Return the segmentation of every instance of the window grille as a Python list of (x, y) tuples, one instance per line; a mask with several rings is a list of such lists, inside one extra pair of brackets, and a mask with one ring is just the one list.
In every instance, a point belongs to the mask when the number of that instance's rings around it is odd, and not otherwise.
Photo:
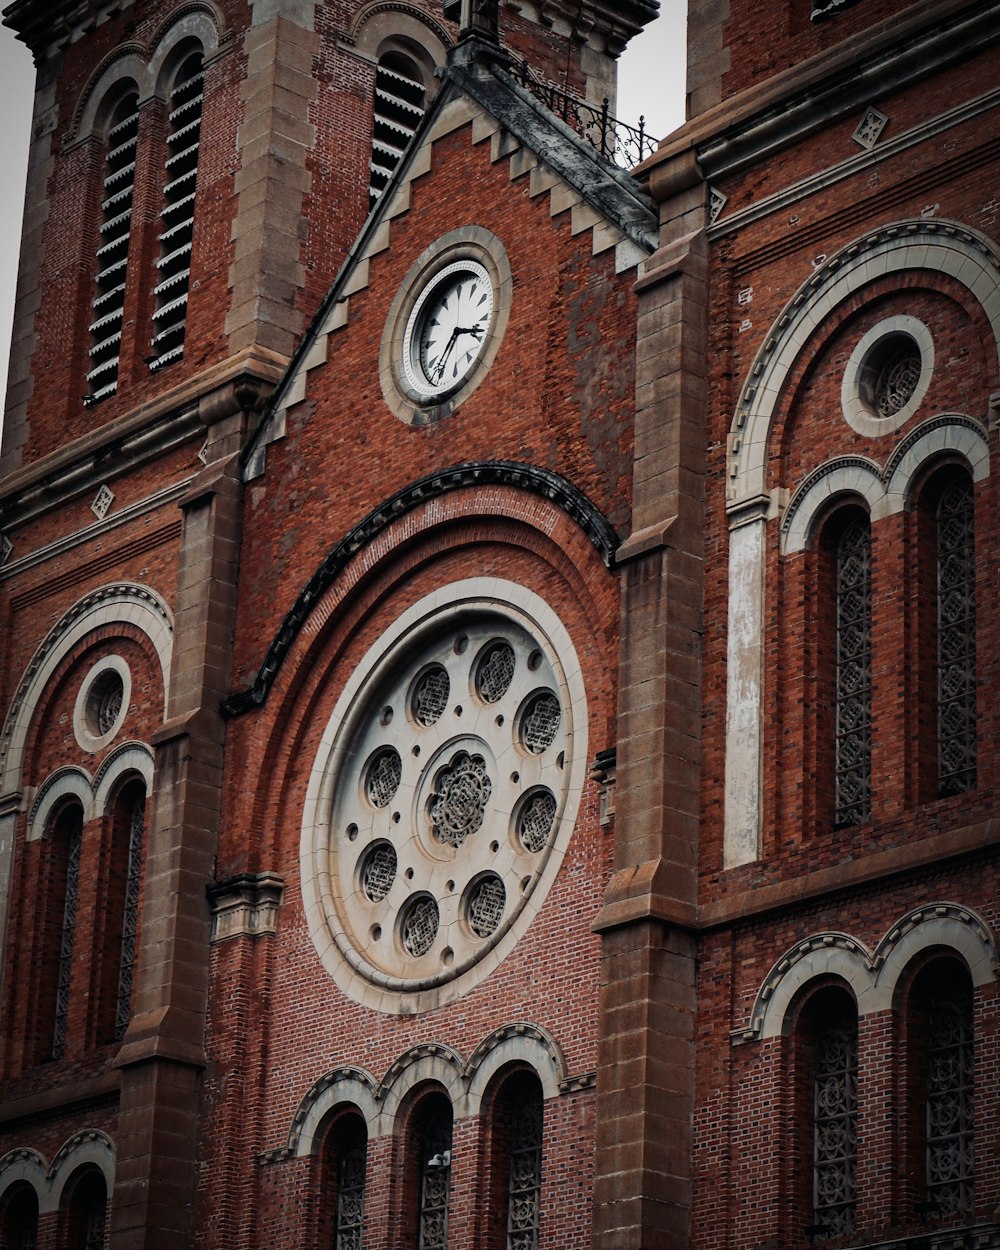
[(157, 281), (154, 290), (156, 306), (153, 316), (152, 356), (148, 363), (153, 371), (181, 358), (184, 348), (193, 236), (195, 196), (198, 164), (203, 95), (202, 57), (199, 53), (187, 58), (179, 71), (170, 97), (163, 205), (160, 216), (159, 257), (156, 263)]
[(57, 974), (56, 1003), (52, 1049), (52, 1057), (57, 1060), (63, 1057), (65, 1050), (72, 971), (73, 952), (79, 891), (79, 880), (82, 844), (82, 813), (76, 813), (73, 823), (66, 834), (67, 840), (66, 857), (66, 878), (60, 948)]
[(138, 96), (132, 93), (116, 107), (108, 136), (101, 210), (100, 241), (96, 257), (95, 293), (92, 303), (92, 320), (88, 328), (91, 337), (86, 403), (95, 403), (115, 393), (118, 382), (138, 133)]
[(447, 1250), (447, 1232), (449, 1204), (452, 1128), (450, 1108), (435, 1106), (428, 1117), (420, 1145), (420, 1196), (418, 1218), (418, 1250)]
[(372, 151), (370, 163), (369, 209), (374, 207), (410, 141), (425, 111), (425, 90), (421, 76), (416, 66), (409, 58), (397, 53), (390, 53), (381, 58), (377, 67), (375, 82)]
[(123, 1037), (130, 1021), (134, 966), (136, 958), (136, 951), (144, 826), (144, 796), (140, 796), (132, 807), (129, 824), (129, 840), (126, 876), (125, 902), (123, 917), (121, 953), (116, 1008), (115, 1039)]
[(826, 1236), (844, 1236), (853, 1232), (855, 1219), (855, 1201), (857, 1090), (857, 1033), (854, 1021), (844, 1021), (823, 1025), (817, 1032), (815, 1041), (814, 1116), (814, 1203), (816, 1224), (822, 1226)]
[(510, 1135), (510, 1170), (508, 1204), (507, 1250), (538, 1250), (543, 1130), (543, 1104), (540, 1091), (533, 1083), (533, 1087), (522, 1091), (513, 1108)]
[(867, 518), (856, 518), (848, 523), (839, 539), (836, 556), (836, 689), (835, 822), (838, 827), (860, 824), (870, 817), (871, 761), (871, 715), (872, 693), (871, 664), (871, 550), (870, 527)]
[(929, 998), (927, 1023), (928, 1064), (926, 1121), (927, 1129), (927, 1197), (938, 1204), (936, 1214), (948, 1219), (973, 1215), (974, 1132), (974, 1107), (972, 997), (968, 984), (950, 982)]
[(367, 1142), (360, 1129), (355, 1129), (343, 1143), (338, 1155), (336, 1176), (337, 1190), (337, 1201), (334, 1250), (361, 1250), (363, 1224)]
[(976, 681), (974, 524), (972, 483), (966, 478), (950, 485), (942, 494), (937, 510), (937, 623), (938, 785), (940, 795), (963, 793), (975, 788), (977, 759), (976, 722)]

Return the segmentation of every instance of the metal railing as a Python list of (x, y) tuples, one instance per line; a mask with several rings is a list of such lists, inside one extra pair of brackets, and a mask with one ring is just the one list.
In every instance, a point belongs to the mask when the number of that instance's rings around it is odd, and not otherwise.
[(611, 115), (609, 111), (609, 101), (606, 97), (600, 106), (580, 100), (540, 78), (525, 61), (516, 63), (509, 69), (513, 78), (596, 149), (602, 157), (625, 169), (631, 169), (655, 152), (659, 141), (645, 131), (644, 118), (640, 118), (638, 127), (631, 126)]

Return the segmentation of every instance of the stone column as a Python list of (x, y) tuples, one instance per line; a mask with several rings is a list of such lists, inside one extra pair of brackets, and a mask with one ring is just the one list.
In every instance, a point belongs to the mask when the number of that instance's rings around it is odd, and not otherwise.
[[(594, 927), (603, 935), (593, 1244), (601, 1250), (667, 1250), (688, 1244), (691, 1200), (691, 1153), (694, 1082), (696, 911), (700, 793), (701, 667), (706, 370), (707, 242), (702, 231), (675, 232), (675, 239), (648, 260), (639, 281), (633, 533), (619, 552), (622, 588), (615, 871)], [(688, 219), (703, 220), (704, 188), (695, 177), (682, 197), (690, 201)]]

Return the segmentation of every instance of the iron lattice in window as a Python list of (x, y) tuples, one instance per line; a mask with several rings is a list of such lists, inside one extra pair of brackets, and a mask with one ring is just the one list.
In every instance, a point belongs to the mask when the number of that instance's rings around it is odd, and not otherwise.
[(130, 817), (125, 899), (123, 918), (121, 953), (116, 1007), (115, 1038), (119, 1039), (124, 1035), (131, 1018), (132, 989), (136, 952), (144, 827), (144, 799), (139, 798), (133, 806)]
[(971, 995), (965, 987), (954, 987), (951, 992), (933, 999), (929, 1005), (927, 1103), (927, 1196), (938, 1204), (938, 1214), (946, 1219), (973, 1215), (974, 1139), (974, 1093)]
[(879, 416), (885, 418), (893, 416), (903, 409), (913, 395), (920, 380), (922, 367), (921, 357), (908, 345), (893, 354), (880, 371), (875, 387), (875, 404)]
[(337, 1197), (335, 1250), (361, 1250), (364, 1208), (366, 1157), (366, 1143), (361, 1141), (345, 1147), (339, 1155), (337, 1166)]
[(450, 1182), (451, 1124), (441, 1119), (430, 1125), (423, 1143), (422, 1156), (420, 1202), (418, 1228), (418, 1250), (447, 1250), (447, 1232)]
[(492, 785), (483, 756), (459, 752), (453, 758), (447, 768), (443, 769), (436, 779), (434, 796), (430, 808), (430, 817), (435, 837), (442, 843), (459, 848), (469, 836), (478, 832), (484, 820), (486, 808), (492, 793)]
[(937, 508), (938, 788), (941, 795), (963, 793), (975, 788), (977, 767), (974, 521), (972, 486), (968, 479), (947, 488)]
[(476, 684), (478, 694), (486, 703), (497, 703), (507, 692), (515, 674), (515, 657), (513, 649), (508, 643), (501, 641), (492, 645), (483, 656), (477, 669)]
[(104, 1250), (105, 1244), (106, 1210), (106, 1204), (100, 1204), (92, 1207), (87, 1213), (87, 1219), (84, 1243), (84, 1250)]
[(549, 692), (544, 692), (532, 700), (523, 718), (521, 728), (521, 737), (522, 745), (533, 754), (541, 754), (551, 746), (555, 739), (561, 720), (561, 708), (557, 697)]
[(506, 892), (500, 877), (491, 874), (487, 876), (475, 887), (469, 900), (468, 911), (468, 923), (478, 937), (487, 938), (497, 930), (501, 922), (506, 902)]
[(530, 1097), (518, 1103), (512, 1116), (507, 1245), (507, 1250), (538, 1250), (543, 1128), (543, 1105), (540, 1097)]
[(825, 1027), (817, 1038), (814, 1090), (814, 1202), (816, 1223), (823, 1226), (827, 1236), (849, 1235), (854, 1230), (856, 1193), (857, 1043), (854, 1028), (846, 1025)]
[(416, 958), (426, 954), (433, 944), (440, 926), (440, 914), (436, 902), (428, 896), (422, 896), (414, 901), (404, 916), (401, 929), (402, 944), (407, 953)]
[(153, 316), (152, 356), (148, 363), (153, 371), (183, 356), (190, 276), (203, 92), (202, 58), (198, 53), (186, 61), (179, 72), (170, 99), (163, 207), (161, 211), (160, 255), (156, 262), (157, 282), (154, 291), (156, 306)]
[(389, 747), (376, 756), (369, 770), (366, 785), (367, 796), (372, 805), (378, 808), (384, 808), (391, 802), (398, 789), (402, 774), (402, 761), (397, 751)]
[(860, 824), (870, 817), (871, 759), (872, 736), (871, 727), (872, 681), (871, 676), (871, 554), (870, 529), (867, 520), (858, 519), (848, 524), (838, 542), (836, 569), (836, 681), (835, 822), (839, 827)]
[(367, 898), (374, 903), (381, 902), (388, 894), (394, 882), (397, 871), (397, 854), (390, 843), (381, 843), (372, 849), (365, 860), (362, 872), (362, 887)]
[(72, 966), (82, 846), (82, 823), (78, 818), (68, 835), (66, 878), (60, 950), (57, 976), (56, 1007), (53, 1033), (52, 1056), (55, 1060), (62, 1058), (65, 1048), (72, 975)]
[(109, 130), (101, 207), (100, 242), (96, 256), (97, 264), (91, 322), (88, 328), (91, 337), (86, 403), (94, 403), (115, 393), (118, 382), (138, 136), (138, 98), (134, 93), (120, 103), (114, 114), (115, 122)]
[(414, 690), (411, 705), (413, 717), (419, 725), (426, 728), (435, 724), (440, 718), (446, 708), (450, 692), (450, 680), (447, 672), (442, 665), (433, 665), (421, 676)]
[(547, 843), (555, 820), (557, 805), (554, 795), (547, 790), (536, 793), (523, 807), (518, 819), (517, 829), (519, 838), (526, 850), (533, 853), (539, 853)]
[(372, 150), (370, 162), (369, 209), (373, 208), (389, 180), (422, 118), (425, 108), (425, 90), (417, 68), (409, 58), (397, 53), (390, 53), (380, 60), (376, 72), (374, 103)]

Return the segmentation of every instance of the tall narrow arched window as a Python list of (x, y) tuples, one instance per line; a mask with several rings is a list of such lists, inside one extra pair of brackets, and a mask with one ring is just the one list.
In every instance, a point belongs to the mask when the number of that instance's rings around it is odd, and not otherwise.
[(116, 1040), (124, 1036), (132, 1015), (132, 995), (137, 946), (145, 821), (145, 789), (141, 782), (131, 782), (118, 796), (112, 810), (112, 839), (109, 880), (109, 928), (106, 939), (110, 952), (119, 956), (109, 964), (109, 980), (104, 989), (104, 1034)]
[(418, 1183), (416, 1237), (417, 1250), (447, 1250), (453, 1118), (451, 1105), (445, 1094), (433, 1093), (424, 1097), (415, 1112), (413, 1130), (412, 1154)]
[(37, 1243), (39, 1206), (37, 1194), (32, 1186), (24, 1181), (14, 1187), (6, 1196), (0, 1216), (0, 1249), (5, 1250), (36, 1250)]
[(326, 1135), (323, 1147), (323, 1216), (321, 1220), (321, 1244), (331, 1250), (361, 1250), (363, 1239), (364, 1211), (367, 1155), (367, 1130), (363, 1117), (354, 1110), (349, 1110), (335, 1119)]
[(42, 1029), (48, 1032), (48, 1055), (56, 1060), (63, 1057), (66, 1046), (72, 985), (73, 956), (76, 936), (76, 919), (79, 894), (83, 820), (82, 810), (76, 804), (62, 808), (49, 831), (49, 896), (46, 907), (46, 920), (40, 971), (47, 1007), (42, 1014)]
[(842, 1236), (851, 1234), (855, 1227), (857, 1138), (857, 1009), (849, 992), (834, 985), (819, 989), (802, 1009), (797, 1036), (797, 1065), (800, 1076), (800, 1110), (810, 1123), (812, 1140), (811, 1167), (812, 1226), (808, 1229), (811, 1235)]
[(954, 959), (942, 958), (933, 961), (916, 976), (911, 992), (909, 1022), (909, 1060), (912, 1073), (912, 1122), (917, 1133), (911, 1149), (916, 1161), (923, 1155), (927, 1197), (920, 1209), (945, 1219), (971, 1218), (973, 1214), (974, 1182), (974, 1092), (973, 987), (966, 967)]
[(858, 509), (850, 509), (841, 517), (834, 551), (835, 575), (835, 734), (834, 748), (835, 826), (845, 827), (862, 823), (871, 817), (872, 710), (871, 619), (871, 531), (868, 517)]
[(374, 207), (420, 122), (426, 107), (426, 93), (422, 75), (416, 63), (409, 57), (399, 51), (390, 51), (380, 57), (376, 71), (374, 98), (372, 152), (370, 162), (369, 207)]
[(539, 1242), (539, 1222), (542, 1186), (543, 1096), (539, 1080), (533, 1072), (515, 1072), (504, 1081), (497, 1094), (493, 1108), (491, 1165), (494, 1172), (492, 1188), (497, 1215), (498, 1235), (491, 1239), (491, 1245), (510, 1250), (537, 1250)]
[(976, 700), (976, 636), (974, 515), (972, 482), (966, 472), (951, 472), (941, 484), (935, 508), (937, 758), (938, 793), (942, 796), (966, 792), (975, 788), (977, 769)]
[(95, 1168), (88, 1168), (67, 1186), (68, 1199), (64, 1214), (66, 1234), (63, 1244), (66, 1250), (104, 1250), (106, 1243), (107, 1201), (107, 1185), (103, 1174)]
[(138, 136), (138, 95), (133, 91), (122, 99), (114, 110), (108, 132), (101, 207), (100, 240), (96, 258), (95, 287), (92, 309), (86, 403), (94, 403), (115, 393), (118, 385)]
[(181, 358), (184, 349), (193, 239), (195, 196), (199, 156), (203, 93), (203, 59), (200, 51), (191, 54), (183, 61), (174, 78), (169, 100), (167, 152), (164, 174), (163, 205), (160, 216), (159, 253), (154, 293), (156, 304), (153, 314), (152, 355), (149, 360), (150, 369), (155, 370)]

